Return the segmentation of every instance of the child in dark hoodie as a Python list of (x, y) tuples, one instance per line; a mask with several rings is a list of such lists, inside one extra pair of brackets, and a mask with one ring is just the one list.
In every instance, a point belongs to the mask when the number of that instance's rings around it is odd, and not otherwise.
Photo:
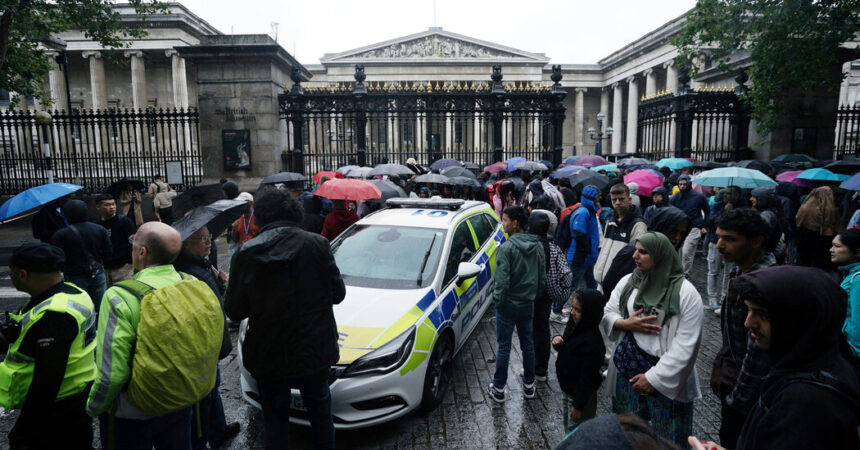
[(569, 320), (562, 335), (553, 337), (552, 344), (557, 351), (556, 371), (560, 386), (565, 394), (564, 423), (566, 432), (577, 427), (580, 423), (594, 417), (596, 413), (596, 395), (602, 381), (601, 368), (604, 361), (605, 347), (599, 328), (606, 300), (603, 294), (594, 289), (583, 289), (575, 292), (572, 296), (572, 307)]

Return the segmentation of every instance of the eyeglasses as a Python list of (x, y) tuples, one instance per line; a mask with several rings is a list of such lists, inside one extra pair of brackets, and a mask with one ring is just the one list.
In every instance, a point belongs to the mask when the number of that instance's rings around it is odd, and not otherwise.
[(188, 238), (188, 240), (193, 240), (203, 242), (211, 242), (212, 240), (211, 235), (209, 236), (193, 237)]

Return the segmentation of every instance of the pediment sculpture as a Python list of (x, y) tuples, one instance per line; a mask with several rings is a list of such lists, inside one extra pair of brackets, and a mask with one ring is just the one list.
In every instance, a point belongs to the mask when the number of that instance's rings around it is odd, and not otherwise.
[(404, 42), (398, 42), (361, 53), (353, 56), (359, 58), (483, 58), (516, 57), (520, 55), (504, 52), (452, 38), (435, 35)]

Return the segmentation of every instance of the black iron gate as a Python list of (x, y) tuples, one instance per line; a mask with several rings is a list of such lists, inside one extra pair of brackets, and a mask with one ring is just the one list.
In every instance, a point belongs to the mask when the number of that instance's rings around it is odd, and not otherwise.
[(860, 104), (853, 106), (843, 106), (837, 109), (836, 135), (833, 159), (856, 158), (860, 158)]
[(691, 79), (683, 70), (679, 77), (679, 93), (670, 93), (643, 99), (639, 105), (639, 116), (637, 142), (638, 155), (656, 160), (665, 157), (685, 157), (708, 161), (735, 161), (752, 158), (752, 152), (748, 146), (750, 115), (749, 103), (741, 99), (747, 88), (744, 84), (749, 79), (743, 71), (735, 79), (739, 85), (733, 89), (691, 89), (688, 84)]
[(405, 82), (365, 81), (364, 67), (356, 64), (354, 82), (334, 84), (323, 87), (304, 87), (298, 73), (294, 73), (292, 90), (279, 96), (280, 112), (288, 127), (289, 151), (284, 154), (284, 170), (310, 174), (347, 165), (367, 166), (383, 163), (405, 163), (408, 158), (414, 158), (418, 164), (427, 165), (443, 157), (476, 163), (482, 166), (514, 156), (522, 156), (532, 160), (546, 159), (556, 166), (561, 160), (565, 93), (559, 82), (562, 78), (560, 66), (553, 66), (552, 85), (536, 82), (502, 83), (501, 66), (494, 66), (490, 81), (461, 82), (443, 81), (409, 81)]

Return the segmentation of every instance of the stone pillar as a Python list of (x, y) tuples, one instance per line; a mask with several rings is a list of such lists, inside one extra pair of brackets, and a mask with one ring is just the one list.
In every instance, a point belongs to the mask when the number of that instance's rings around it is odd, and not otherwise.
[(44, 52), (49, 59), (51, 67), (49, 74), (49, 81), (50, 97), (52, 104), (51, 109), (62, 110), (66, 110), (68, 105), (65, 78), (63, 73), (55, 59), (59, 56), (59, 52)]
[(627, 78), (628, 88), (628, 100), (626, 144), (626, 153), (635, 153), (637, 149), (638, 109), (639, 97), (639, 93), (638, 84), (635, 76)]
[(130, 58), (132, 95), (134, 109), (138, 110), (146, 108), (147, 103), (146, 96), (146, 83), (144, 55), (142, 51), (128, 51), (123, 53), (125, 57)]
[(575, 95), (574, 118), (574, 142), (581, 155), (584, 154), (584, 124), (585, 120), (584, 113), (584, 94), (587, 90), (587, 88), (574, 88)]
[(643, 73), (646, 78), (646, 89), (645, 94), (648, 96), (654, 95), (657, 91), (657, 74), (653, 68), (648, 68)]
[(185, 63), (184, 58), (180, 57), (179, 53), (173, 49), (165, 51), (165, 55), (171, 59), (172, 79), (172, 83), (174, 102), (174, 107), (179, 108), (184, 108), (188, 106), (188, 97), (187, 84), (185, 72)]
[(106, 108), (107, 104), (107, 99), (105, 78), (104, 65), (101, 53), (96, 51), (82, 52), (84, 58), (89, 60), (91, 90), (92, 96), (92, 108), (101, 110)]
[(677, 93), (678, 89), (678, 74), (677, 67), (674, 60), (670, 60), (663, 64), (663, 67), (666, 68), (666, 90)]
[(623, 86), (619, 83), (615, 83), (612, 85), (613, 91), (612, 126), (614, 130), (612, 137), (611, 150), (612, 153), (621, 153), (622, 125), (622, 104)]

